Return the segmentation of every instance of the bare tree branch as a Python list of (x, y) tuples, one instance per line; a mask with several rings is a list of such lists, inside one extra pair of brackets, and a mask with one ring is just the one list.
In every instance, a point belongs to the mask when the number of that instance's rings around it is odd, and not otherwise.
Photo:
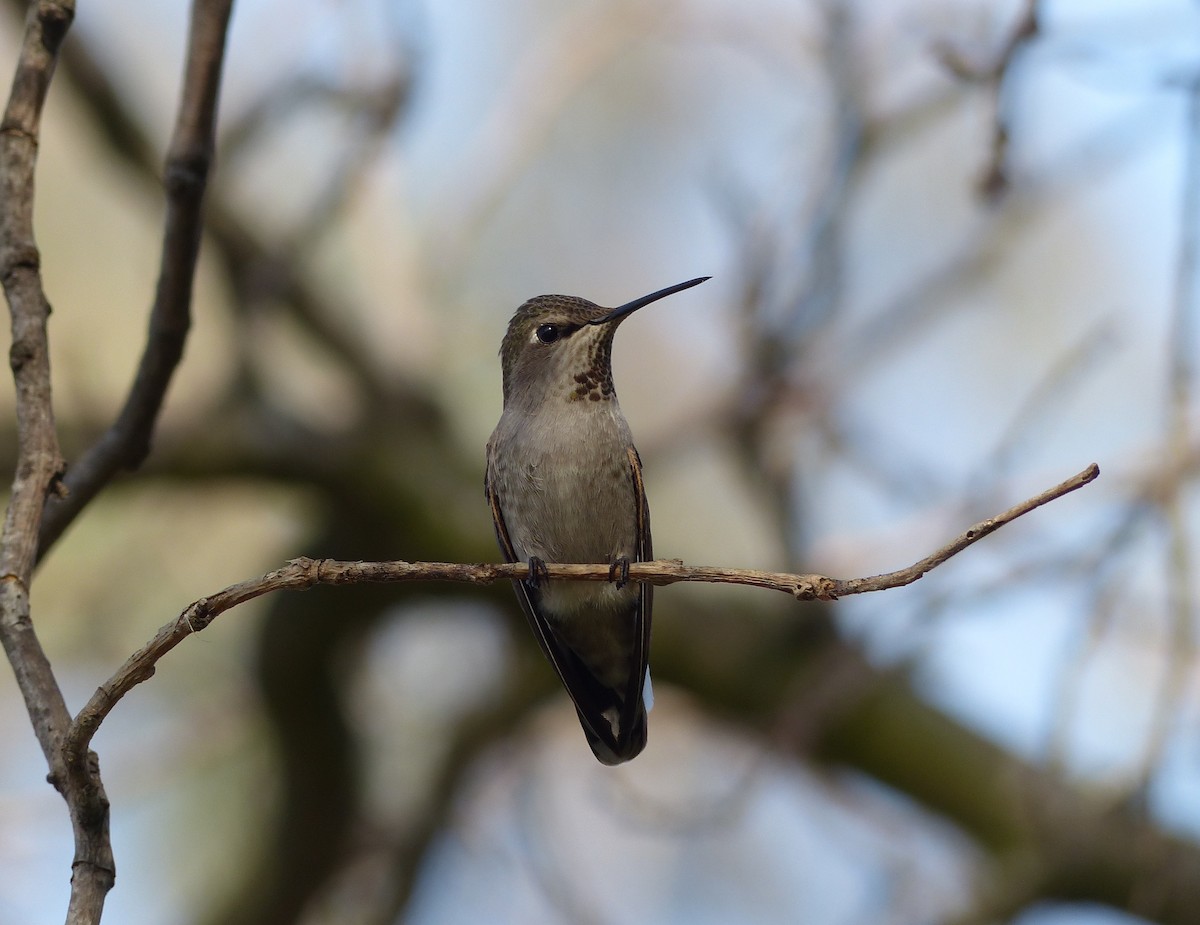
[[(36, 559), (121, 465), (135, 464), (143, 458), (169, 379), (180, 358), (188, 324), (188, 307), (200, 232), (199, 209), (212, 148), (211, 133), (224, 36), (231, 0), (195, 4), (184, 100), (166, 176), (170, 201), (162, 269), (149, 343), (123, 415), (73, 474), (64, 478), (52, 404), (47, 325), (50, 309), (40, 277), (40, 258), (33, 232), (34, 175), (41, 115), (61, 44), (74, 16), (73, 3), (46, 1), (30, 5), (20, 59), (0, 132), (0, 182), (4, 207), (0, 217), (0, 272), (12, 318), (11, 364), (16, 385), (18, 452), (16, 473), (0, 546), (0, 634), (50, 770), (49, 779), (66, 799), (76, 841), (67, 923), (98, 923), (116, 875), (109, 833), (109, 811), (96, 756), (68, 736), (71, 715), (31, 622), (28, 589)], [(38, 532), (55, 500), (59, 515), (49, 514), (50, 530)]]
[(16, 389), (17, 465), (0, 544), (0, 635), (50, 771), (50, 780), (66, 800), (74, 834), (75, 850), (67, 923), (99, 923), (104, 901), (115, 877), (108, 825), (108, 805), (94, 755), (80, 749), (78, 762), (66, 760), (60, 748), (70, 725), (70, 713), (30, 618), (29, 589), (38, 546), (38, 527), (46, 500), (58, 484), (63, 468), (52, 403), (47, 324), (50, 308), (44, 290), (33, 226), (35, 173), (41, 117), (62, 40), (74, 19), (74, 7), (70, 0), (44, 0), (29, 7), (19, 60), (0, 130), (0, 275), (11, 314), (12, 340), (10, 359)]
[[(68, 735), (71, 748), (85, 749), (101, 723), (126, 693), (154, 675), (156, 662), (188, 636), (205, 628), (221, 613), (269, 593), (286, 590), (304, 590), (320, 585), (337, 585), (370, 582), (443, 581), (490, 584), (500, 580), (518, 580), (528, 577), (528, 567), (525, 563), (471, 564), (436, 562), (380, 562), (342, 561), (301, 557), (262, 576), (235, 584), (189, 605), (174, 621), (163, 626), (152, 640), (131, 656), (109, 680), (100, 686), (76, 718)], [(630, 563), (628, 579), (662, 586), (684, 581), (737, 584), (783, 591), (802, 601), (833, 601), (839, 597), (905, 586), (1009, 522), (1096, 479), (1100, 470), (1094, 463), (1077, 475), (991, 518), (976, 524), (942, 547), (908, 568), (867, 578), (837, 579), (822, 576), (715, 567), (693, 567), (671, 560)], [(546, 564), (546, 573), (550, 579), (612, 581), (612, 567), (606, 564)]]
[(203, 223), (202, 208), (215, 145), (216, 116), (227, 29), (232, 0), (197, 0), (192, 9), (188, 52), (178, 114), (164, 170), (167, 208), (159, 277), (145, 349), (124, 407), (112, 425), (66, 474), (63, 481), (67, 494), (46, 506), (37, 554), (43, 555), (78, 514), (121, 469), (137, 468), (149, 452), (151, 436), (172, 377), (181, 359), (189, 328), (193, 285)]

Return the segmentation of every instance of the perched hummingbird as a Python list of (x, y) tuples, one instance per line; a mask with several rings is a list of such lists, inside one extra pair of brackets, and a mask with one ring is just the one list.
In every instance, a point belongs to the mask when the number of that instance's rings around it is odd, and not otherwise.
[[(613, 388), (610, 351), (618, 324), (641, 307), (707, 280), (707, 276), (662, 289), (611, 310), (577, 297), (545, 294), (526, 301), (512, 317), (502, 343), (503, 413), (488, 443), (485, 488), (500, 548), (506, 561), (529, 562), (529, 578), (514, 581), (515, 592), (540, 645), (572, 699), (591, 749), (599, 761), (610, 766), (635, 758), (647, 744), (647, 711), (653, 702), (648, 667), (651, 622), (652, 586), (628, 582), (629, 563), (653, 559), (649, 518), (641, 463)], [(610, 583), (549, 580), (544, 563), (610, 564)]]

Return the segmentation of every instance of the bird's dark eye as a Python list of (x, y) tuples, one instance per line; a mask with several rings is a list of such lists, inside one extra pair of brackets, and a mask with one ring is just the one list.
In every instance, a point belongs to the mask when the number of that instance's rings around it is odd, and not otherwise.
[(558, 325), (550, 324), (541, 324), (536, 330), (536, 336), (541, 343), (546, 344), (550, 344), (559, 340), (562, 335), (562, 331)]

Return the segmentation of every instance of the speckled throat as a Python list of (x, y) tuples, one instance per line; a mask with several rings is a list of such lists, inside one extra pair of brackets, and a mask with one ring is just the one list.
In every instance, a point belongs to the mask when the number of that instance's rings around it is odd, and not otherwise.
[(586, 367), (573, 375), (574, 387), (567, 397), (569, 401), (589, 400), (593, 401), (610, 400), (614, 393), (611, 364), (613, 333), (611, 329), (603, 332), (602, 336), (588, 339), (586, 355)]

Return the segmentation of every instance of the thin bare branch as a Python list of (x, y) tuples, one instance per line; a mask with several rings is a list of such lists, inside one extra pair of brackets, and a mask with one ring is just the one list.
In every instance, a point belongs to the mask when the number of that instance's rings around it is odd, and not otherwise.
[(48, 496), (56, 489), (63, 468), (52, 403), (47, 322), (51, 310), (43, 286), (33, 224), (36, 165), (41, 118), (60, 45), (75, 16), (71, 0), (44, 0), (29, 6), (18, 64), (0, 128), (0, 275), (11, 314), (12, 340), (10, 359), (16, 390), (17, 458), (11, 495), (0, 540), (0, 636), (55, 785), (67, 802), (75, 843), (67, 923), (97, 924), (115, 877), (108, 824), (108, 805), (94, 757), (84, 749), (78, 762), (65, 761), (60, 749), (70, 725), (70, 713), (31, 620), (29, 590), (38, 544), (38, 528)]
[(1099, 467), (1094, 462), (1084, 470), (1059, 484), (991, 518), (979, 522), (933, 553), (908, 568), (864, 579), (851, 579), (837, 584), (841, 596), (900, 587), (910, 584), (974, 543), (1016, 519), (1095, 480), (1099, 474)]
[(30, 6), (21, 54), (0, 131), (0, 185), (3, 207), (0, 217), (0, 275), (11, 312), (12, 338), (10, 357), (17, 393), (18, 466), (5, 522), (0, 567), (5, 579), (28, 583), (36, 551), (36, 528), (49, 490), (63, 468), (56, 432), (51, 397), (47, 326), (50, 309), (43, 287), (33, 225), (35, 174), (41, 115), (54, 69), (57, 49), (74, 16), (73, 3), (43, 2)]
[[(219, 614), (268, 593), (287, 590), (305, 590), (318, 585), (341, 585), (367, 582), (448, 581), (481, 584), (528, 578), (528, 567), (525, 563), (469, 564), (439, 562), (378, 562), (319, 560), (304, 557), (291, 560), (281, 568), (231, 586), (188, 605), (174, 621), (163, 626), (152, 640), (131, 656), (110, 679), (100, 686), (73, 722), (69, 738), (72, 748), (84, 750), (99, 726), (126, 693), (154, 675), (156, 663), (185, 638), (207, 627)], [(687, 581), (735, 584), (783, 591), (801, 601), (831, 601), (850, 595), (907, 586), (969, 546), (1017, 518), (1096, 479), (1100, 468), (1094, 463), (1077, 475), (987, 520), (977, 523), (941, 548), (907, 568), (867, 578), (837, 579), (815, 574), (797, 574), (717, 567), (688, 566), (677, 560), (659, 560), (630, 564), (628, 580), (663, 585)], [(613, 577), (608, 564), (546, 564), (546, 571), (550, 579), (609, 581)]]
[(48, 504), (43, 518), (38, 555), (43, 555), (79, 513), (120, 470), (137, 468), (149, 453), (151, 437), (173, 375), (181, 359), (190, 324), (193, 284), (203, 225), (202, 208), (215, 146), (215, 123), (228, 24), (232, 0), (197, 0), (192, 9), (188, 51), (179, 109), (165, 167), (167, 207), (159, 277), (146, 344), (124, 408), (110, 427), (63, 477), (67, 495)]

